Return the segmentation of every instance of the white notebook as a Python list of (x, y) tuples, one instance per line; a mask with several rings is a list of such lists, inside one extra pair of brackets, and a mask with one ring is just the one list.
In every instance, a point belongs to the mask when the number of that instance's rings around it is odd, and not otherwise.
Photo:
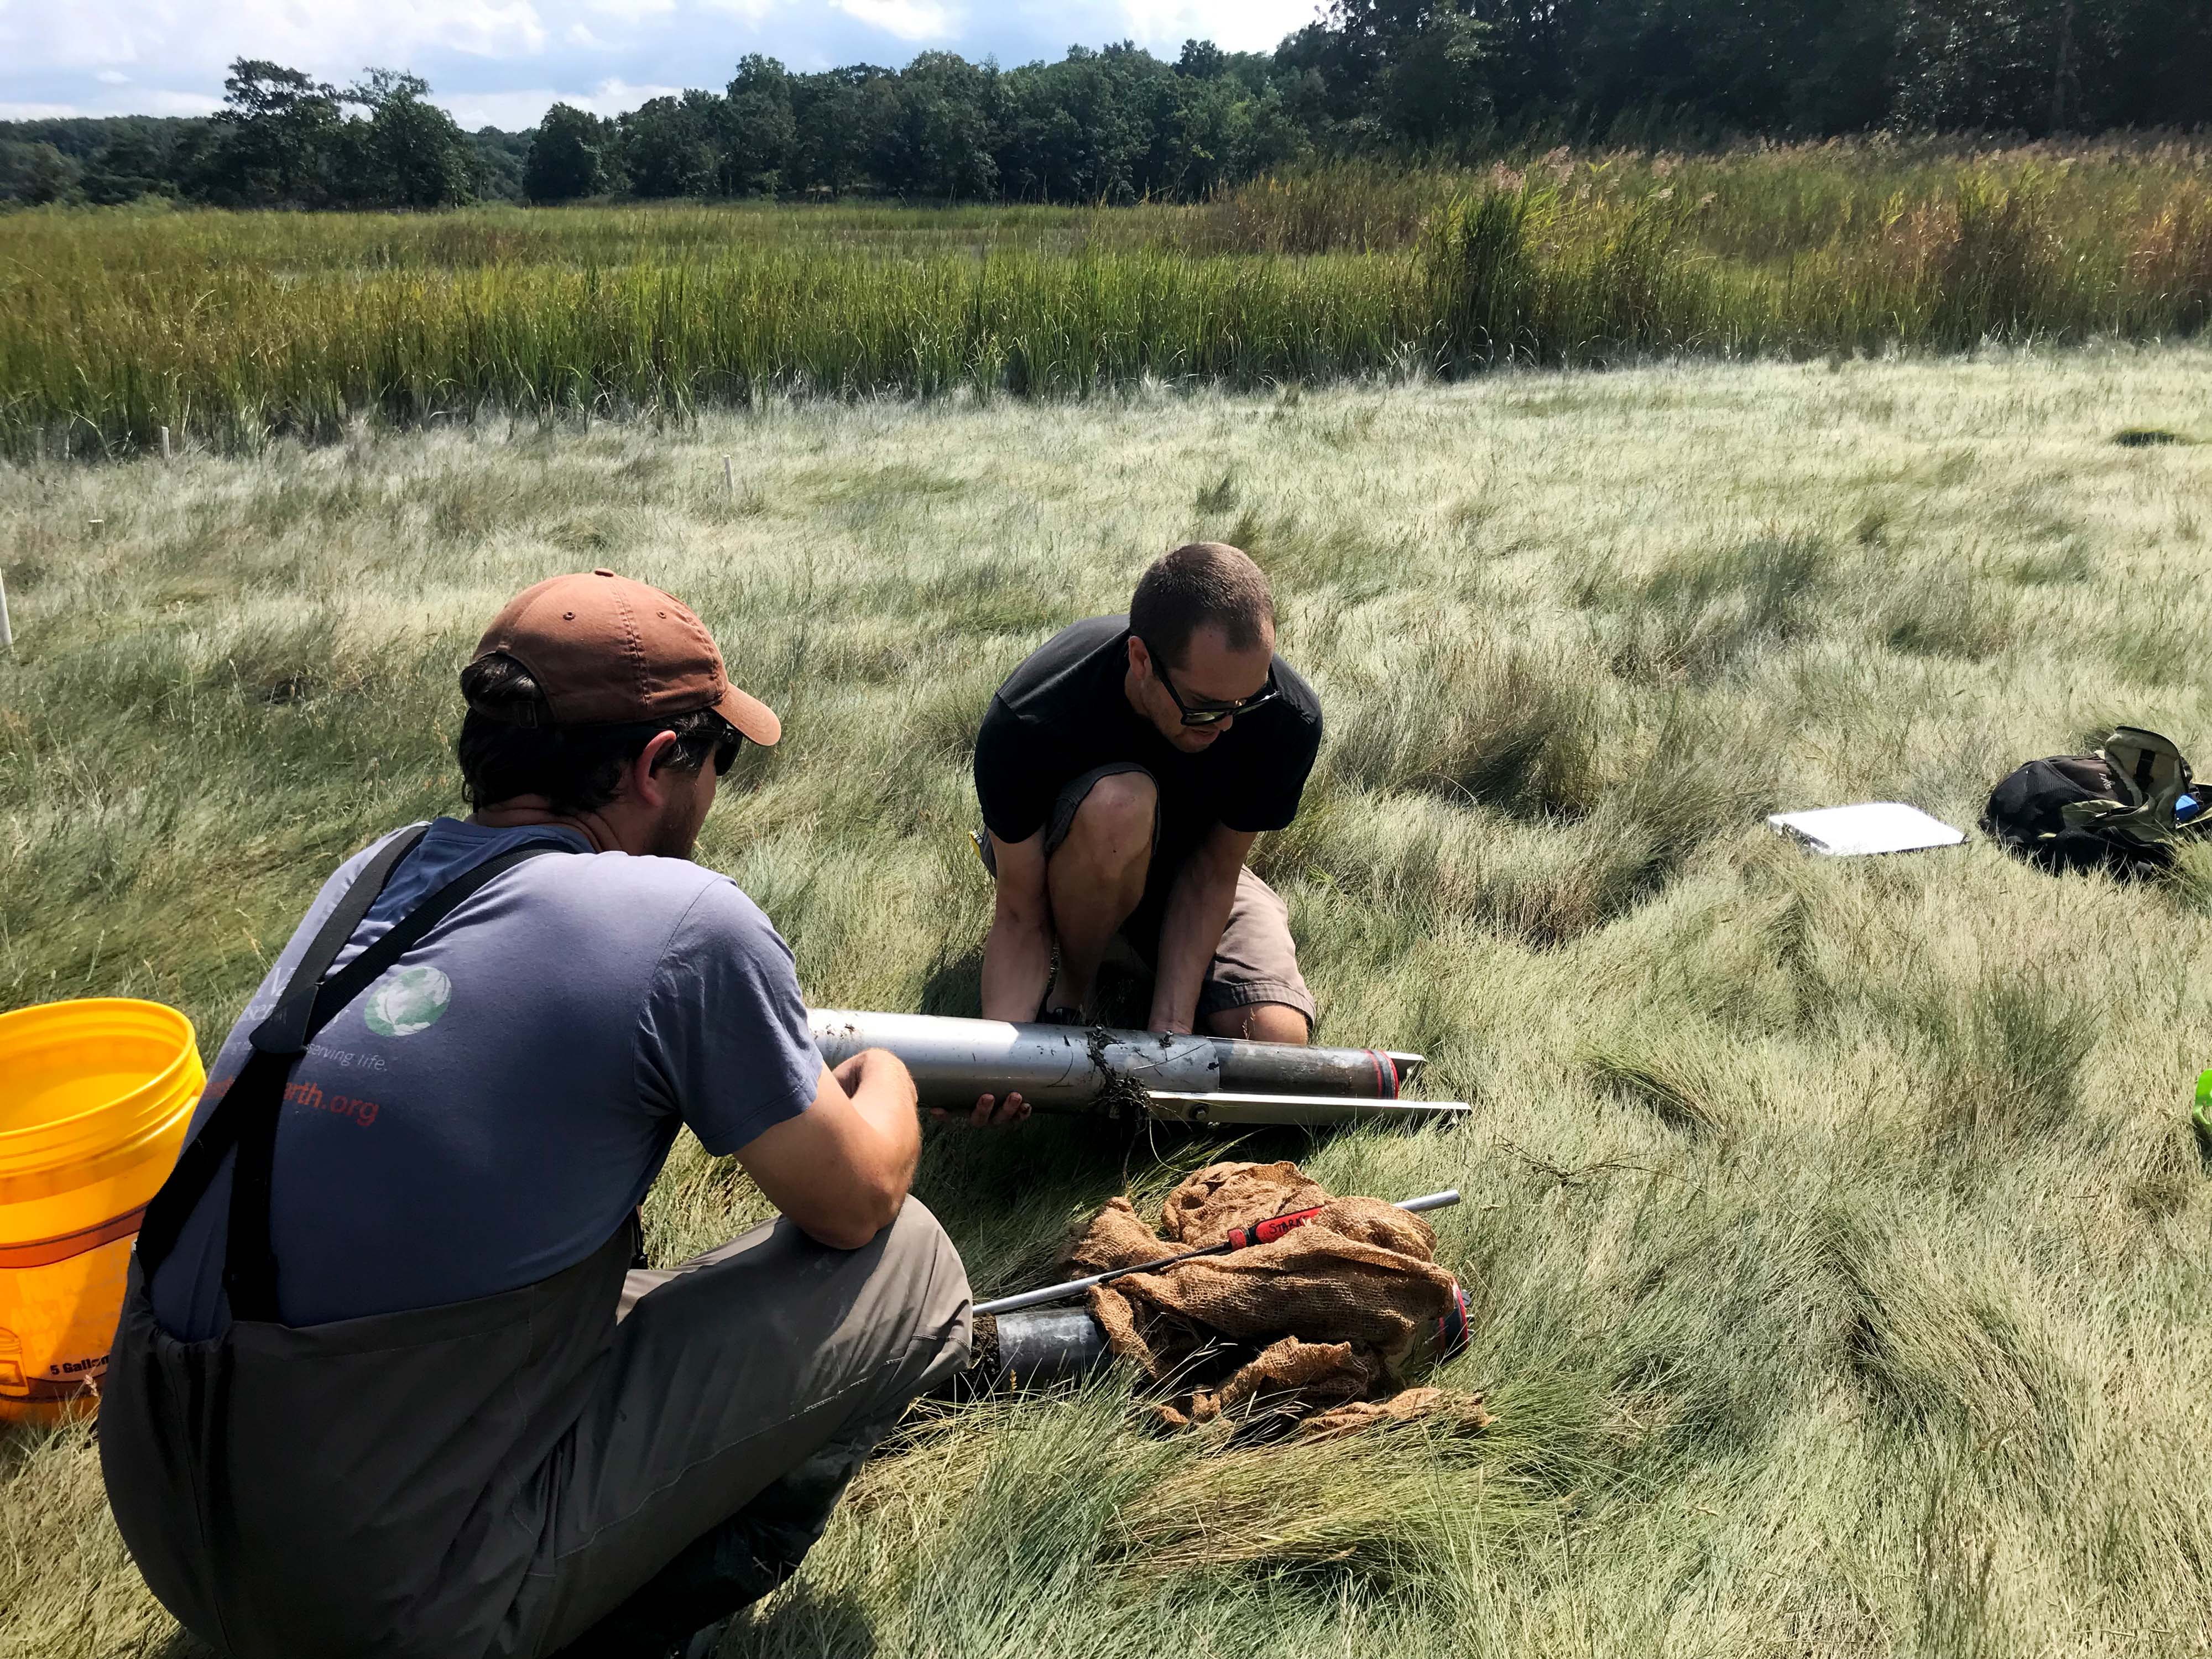
[(1966, 833), (1909, 805), (1897, 802), (1870, 802), (1769, 816), (1767, 823), (1778, 830), (1802, 841), (1814, 851), (1828, 855), (1848, 856), (1915, 850), (1960, 844)]

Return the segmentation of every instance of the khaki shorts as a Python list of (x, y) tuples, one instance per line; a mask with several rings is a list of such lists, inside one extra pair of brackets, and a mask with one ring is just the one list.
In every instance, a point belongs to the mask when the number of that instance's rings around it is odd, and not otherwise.
[[(1310, 1033), (1316, 1020), (1316, 1004), (1298, 967), (1286, 903), (1248, 867), (1241, 872), (1230, 916), (1201, 988), (1197, 1012), (1201, 1018), (1259, 1004), (1279, 1004), (1296, 1009), (1305, 1018)], [(1116, 937), (1144, 969), (1154, 966), (1166, 888), (1173, 872), (1155, 870), (1148, 877), (1146, 896)], [(1073, 780), (1058, 794), (1045, 830), (1048, 857), (1065, 842), (1079, 810), (1094, 786), (1104, 777), (1130, 773), (1151, 775), (1140, 764), (1127, 761), (1099, 767)], [(986, 829), (977, 835), (978, 846), (987, 869), (996, 874), (991, 836)], [(1157, 847), (1158, 824), (1156, 812), (1154, 839)]]

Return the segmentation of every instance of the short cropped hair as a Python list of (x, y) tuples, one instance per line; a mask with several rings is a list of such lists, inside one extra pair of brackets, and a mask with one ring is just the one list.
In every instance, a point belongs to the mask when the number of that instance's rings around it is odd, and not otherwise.
[(459, 681), (468, 708), (456, 745), (466, 800), (477, 808), (526, 795), (544, 796), (553, 811), (568, 813), (596, 810), (616, 798), (625, 770), (658, 732), (674, 732), (678, 740), (661, 765), (679, 773), (696, 774), (732, 729), (718, 713), (708, 708), (647, 722), (555, 725), (547, 700), (532, 673), (517, 659), (496, 652), (477, 659), (463, 670)]
[(1244, 552), (1224, 543), (1200, 542), (1182, 545), (1153, 561), (1140, 577), (1129, 610), (1131, 630), (1170, 668), (1184, 665), (1191, 637), (1206, 627), (1220, 628), (1232, 650), (1247, 651), (1267, 643), (1276, 618), (1267, 576)]

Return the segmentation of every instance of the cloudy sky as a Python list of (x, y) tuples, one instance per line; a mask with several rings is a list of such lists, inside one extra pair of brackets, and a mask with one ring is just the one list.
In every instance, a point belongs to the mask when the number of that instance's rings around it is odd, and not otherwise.
[(801, 70), (860, 61), (900, 66), (921, 50), (947, 50), (1010, 65), (1126, 38), (1168, 56), (1194, 35), (1235, 49), (1264, 49), (1315, 15), (1316, 0), (0, 0), (0, 118), (131, 112), (194, 115), (217, 106), (226, 64), (240, 56), (271, 58), (343, 84), (369, 64), (412, 70), (432, 82), (435, 96), (467, 126), (528, 127), (556, 98), (611, 114), (669, 89), (724, 85), (740, 54), (763, 51)]

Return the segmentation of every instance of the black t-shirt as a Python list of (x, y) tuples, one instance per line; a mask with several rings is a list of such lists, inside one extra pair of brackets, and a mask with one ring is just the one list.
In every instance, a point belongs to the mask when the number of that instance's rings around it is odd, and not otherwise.
[(1228, 731), (1201, 753), (1176, 750), (1130, 706), (1125, 693), (1129, 629), (1126, 614), (1081, 621), (1064, 629), (1027, 658), (1006, 681), (990, 703), (977, 739), (975, 775), (984, 821), (994, 839), (1009, 843), (1025, 840), (1048, 823), (1056, 796), (1072, 781), (1109, 763), (1128, 761), (1145, 766), (1158, 784), (1162, 823), (1155, 874), (1176, 868), (1216, 823), (1241, 832), (1279, 830), (1292, 822), (1323, 733), (1319, 701), (1311, 686), (1278, 655), (1272, 668), (1281, 695), (1249, 714), (1237, 716)]

